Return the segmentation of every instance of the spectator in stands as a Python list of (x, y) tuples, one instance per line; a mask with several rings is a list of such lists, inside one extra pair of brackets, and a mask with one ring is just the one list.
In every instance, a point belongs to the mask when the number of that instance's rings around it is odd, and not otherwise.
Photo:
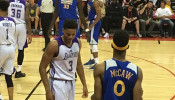
[(142, 37), (139, 32), (140, 32), (139, 29), (139, 18), (138, 13), (136, 9), (137, 8), (132, 7), (134, 6), (133, 3), (129, 3), (129, 7), (125, 8), (123, 11), (123, 17), (122, 30), (124, 30), (127, 23), (135, 24), (137, 35), (138, 37)]
[(165, 7), (166, 2), (165, 1), (161, 1), (161, 7), (157, 9), (157, 10), (155, 14), (158, 19), (159, 19), (158, 26), (162, 37), (166, 36), (165, 35), (164, 30), (163, 31), (162, 27), (164, 24), (168, 24), (169, 27), (168, 34), (170, 38), (172, 34), (173, 36), (172, 32), (173, 32), (174, 23), (169, 19), (172, 17), (172, 13), (171, 13), (170, 9)]
[(105, 37), (109, 37), (109, 33), (110, 27), (114, 24), (119, 28), (121, 28), (122, 20), (122, 10), (123, 10), (121, 5), (118, 3), (117, 4), (117, 0), (112, 0), (111, 5), (107, 6), (106, 11), (106, 15), (102, 20), (102, 28), (103, 26), (106, 33), (104, 36)]
[[(140, 19), (140, 24), (142, 32), (142, 37), (153, 37), (151, 34), (153, 29), (156, 24), (156, 23), (153, 19), (153, 2), (152, 1), (148, 1), (147, 5), (146, 3), (145, 6), (141, 6), (140, 10), (141, 8), (140, 13), (140, 18), (139, 21)], [(145, 30), (146, 26), (146, 25), (150, 25), (149, 30), (148, 28), (147, 34)]]
[(36, 16), (36, 12), (37, 4), (34, 3), (34, 0), (29, 0), (30, 6), (30, 19), (32, 23), (36, 23), (35, 24), (34, 34), (38, 33), (37, 28), (38, 28), (39, 18), (40, 17)]
[(166, 4), (165, 7), (169, 8), (172, 13), (173, 15), (174, 13), (171, 7), (171, 1), (170, 0), (166, 0)]
[(131, 0), (123, 0), (123, 2), (122, 6), (125, 7), (129, 7), (129, 2), (130, 4)]

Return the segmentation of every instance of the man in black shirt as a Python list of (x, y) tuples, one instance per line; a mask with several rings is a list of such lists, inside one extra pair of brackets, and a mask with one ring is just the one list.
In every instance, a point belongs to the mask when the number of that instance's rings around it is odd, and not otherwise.
[(109, 32), (111, 27), (111, 25), (112, 27), (114, 23), (117, 27), (117, 28), (121, 29), (122, 20), (123, 18), (122, 17), (122, 13), (123, 9), (121, 5), (118, 3), (117, 4), (117, 0), (112, 0), (111, 3), (111, 5), (107, 6), (106, 9), (106, 13), (105, 17), (102, 18), (102, 26), (104, 29), (106, 33), (105, 35), (107, 35), (108, 34), (109, 36)]
[[(153, 29), (156, 24), (156, 22), (152, 19), (153, 17), (153, 11), (152, 6), (153, 8), (153, 3), (154, 2), (150, 1), (143, 7), (142, 5), (140, 12), (140, 21), (142, 33), (142, 37), (147, 37), (145, 36), (150, 37), (152, 37), (151, 33)], [(149, 30), (148, 28), (147, 34), (145, 30), (146, 25), (150, 25)]]
[(125, 8), (123, 12), (123, 17), (122, 30), (124, 30), (127, 23), (135, 24), (136, 28), (137, 35), (138, 37), (142, 37), (139, 32), (139, 19), (137, 10), (132, 6), (134, 6), (133, 3), (129, 3), (129, 7)]

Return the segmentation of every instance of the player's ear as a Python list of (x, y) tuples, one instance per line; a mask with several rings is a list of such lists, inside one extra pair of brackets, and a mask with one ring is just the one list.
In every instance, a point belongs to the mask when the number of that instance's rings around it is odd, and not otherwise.
[(129, 49), (129, 44), (128, 47), (127, 49)]

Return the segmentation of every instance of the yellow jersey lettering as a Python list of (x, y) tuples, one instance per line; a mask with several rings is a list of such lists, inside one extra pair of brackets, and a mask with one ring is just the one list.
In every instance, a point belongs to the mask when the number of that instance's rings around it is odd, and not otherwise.
[(132, 73), (127, 71), (126, 73), (126, 77), (125, 78), (129, 80), (133, 75)]
[(121, 75), (121, 77), (125, 77), (125, 71), (124, 69)]
[(116, 73), (114, 69), (113, 71), (111, 70), (110, 69), (111, 75), (111, 77), (115, 77), (115, 73)]

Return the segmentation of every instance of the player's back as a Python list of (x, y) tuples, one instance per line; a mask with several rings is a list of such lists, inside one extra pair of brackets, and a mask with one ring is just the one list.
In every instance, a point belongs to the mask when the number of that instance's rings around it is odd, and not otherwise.
[(133, 91), (135, 84), (137, 80), (138, 72), (138, 67), (130, 62), (126, 61), (127, 62), (122, 62), (114, 59), (110, 59), (105, 61), (105, 69), (103, 81), (103, 100), (133, 100)]
[(76, 19), (74, 20), (78, 19), (78, 15), (77, 11), (78, 7), (77, 9), (78, 4), (77, 6), (77, 0), (58, 0), (59, 17), (61, 20), (70, 19)]
[(26, 4), (25, 0), (9, 0), (10, 2), (10, 4), (8, 10), (8, 16), (14, 18), (16, 23), (25, 23), (25, 4)]
[(0, 32), (1, 30), (0, 35), (0, 45), (4, 45), (13, 44), (15, 41), (15, 23), (13, 19), (11, 18), (0, 17)]
[(72, 41), (72, 45), (71, 47), (67, 47), (63, 41), (62, 37), (57, 37), (56, 39), (58, 43), (59, 47), (59, 51), (53, 58), (51, 62), (50, 75), (51, 78), (54, 78), (60, 80), (73, 80), (75, 79), (75, 75), (77, 64), (78, 57), (79, 53), (79, 48), (80, 50), (78, 40), (79, 39), (75, 38)]

